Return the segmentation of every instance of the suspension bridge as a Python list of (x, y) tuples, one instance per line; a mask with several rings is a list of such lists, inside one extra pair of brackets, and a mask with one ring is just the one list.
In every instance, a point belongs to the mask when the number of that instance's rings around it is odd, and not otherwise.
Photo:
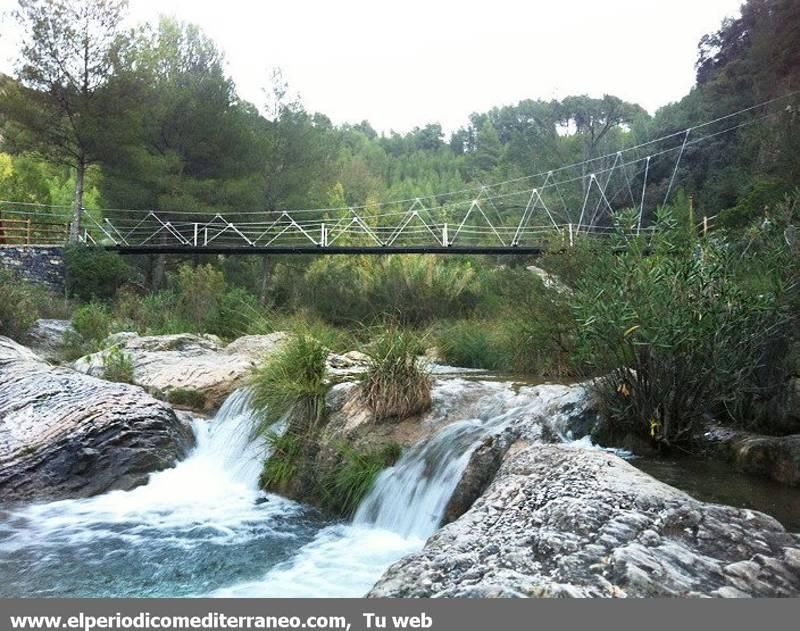
[[(682, 158), (699, 144), (754, 123), (779, 112), (754, 112), (779, 100), (773, 100), (624, 149), (519, 178), (431, 195), (367, 205), (310, 209), (214, 212), (115, 209), (85, 210), (79, 239), (86, 244), (129, 254), (379, 254), (402, 253), (537, 255), (551, 249), (569, 247), (585, 237), (601, 239), (610, 235), (635, 236), (651, 230), (658, 208), (669, 204), (677, 187)], [(65, 242), (69, 227), (62, 217), (69, 217), (70, 208), (0, 200), (0, 244), (52, 244)], [(621, 210), (627, 210), (625, 226), (618, 223)], [(741, 120), (746, 113), (758, 114)]]

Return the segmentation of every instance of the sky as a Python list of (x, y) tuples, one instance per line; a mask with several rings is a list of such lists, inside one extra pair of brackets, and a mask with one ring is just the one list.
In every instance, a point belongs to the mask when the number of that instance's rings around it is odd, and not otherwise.
[[(741, 0), (393, 0), (279, 0), (130, 0), (130, 22), (155, 21), (162, 13), (199, 25), (223, 51), (241, 97), (262, 107), (273, 68), (279, 67), (292, 92), (298, 94), (307, 109), (324, 113), (336, 123), (368, 121), (379, 131), (405, 131), (437, 121), (449, 132), (467, 123), (469, 114), (527, 99), (559, 99), (571, 94), (614, 95), (642, 105), (650, 112), (685, 95), (693, 84), (697, 44), (701, 36), (718, 29), (724, 17), (738, 15)], [(0, 71), (12, 75), (20, 33), (7, 15), (0, 22)], [(0, 0), (0, 12), (14, 8), (15, 0)]]

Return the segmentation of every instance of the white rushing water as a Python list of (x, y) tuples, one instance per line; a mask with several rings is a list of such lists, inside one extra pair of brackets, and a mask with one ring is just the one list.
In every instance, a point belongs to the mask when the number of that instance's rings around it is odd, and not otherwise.
[(196, 449), (174, 468), (153, 474), (147, 484), (130, 491), (113, 491), (97, 497), (0, 509), (0, 595), (123, 596), (213, 595), (218, 596), (360, 596), (365, 594), (391, 563), (420, 548), (439, 526), (447, 504), (475, 447), (487, 436), (524, 415), (541, 413), (548, 397), (521, 396), (499, 388), (465, 412), (476, 417), (447, 424), (431, 438), (407, 450), (395, 466), (383, 471), (350, 524), (327, 521), (304, 505), (259, 491), (258, 480), (266, 454), (265, 446), (249, 439), (253, 420), (244, 391), (232, 394), (212, 421), (195, 421)]
[(227, 584), (243, 575), (263, 573), (263, 567), (283, 561), (318, 531), (321, 521), (300, 504), (272, 495), (266, 496), (259, 490), (258, 479), (266, 452), (265, 446), (249, 439), (253, 420), (244, 391), (232, 394), (212, 421), (195, 421), (193, 426), (197, 444), (189, 456), (174, 467), (151, 475), (148, 483), (129, 491), (114, 491), (91, 498), (0, 508), (0, 579), (0, 595), (127, 595), (144, 596), (185, 595)]

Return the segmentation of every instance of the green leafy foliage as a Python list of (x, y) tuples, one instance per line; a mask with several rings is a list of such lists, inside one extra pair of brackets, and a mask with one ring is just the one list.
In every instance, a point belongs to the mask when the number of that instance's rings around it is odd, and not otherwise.
[(102, 342), (108, 337), (111, 332), (113, 321), (110, 309), (104, 304), (94, 302), (78, 307), (72, 314), (72, 330), (68, 331), (64, 337), (63, 352), (66, 359), (71, 360), (96, 351), (102, 347)]
[(384, 257), (356, 257), (350, 260), (340, 257), (321, 258), (310, 265), (302, 280), (302, 292), (294, 301), (333, 324), (350, 325), (369, 322), (377, 317), (384, 317), (408, 326), (420, 326), (439, 318), (470, 314), (478, 302), (475, 269), (470, 261), (441, 261), (432, 256), (402, 255), (392, 255)]
[(643, 256), (644, 243), (618, 256), (609, 255), (592, 267), (578, 285), (574, 305), (579, 325), (577, 343), (581, 360), (603, 374), (595, 386), (613, 432), (640, 434), (666, 446), (690, 442), (701, 416), (711, 410), (728, 408), (750, 388), (768, 342), (786, 325), (782, 296), (786, 289), (775, 275), (770, 286), (754, 291), (738, 281), (739, 259), (724, 242), (708, 241), (691, 250), (674, 244), (668, 216), (662, 217), (662, 229), (648, 256)]
[(397, 443), (389, 443), (378, 448), (361, 450), (342, 443), (334, 448), (337, 453), (337, 464), (324, 472), (320, 481), (324, 506), (330, 510), (346, 517), (351, 517), (373, 485), (379, 473), (388, 466), (392, 466), (400, 456), (402, 449)]
[(475, 319), (450, 322), (435, 327), (434, 334), (437, 349), (443, 361), (450, 365), (462, 367), (492, 370), (507, 368), (506, 359), (503, 355), (500, 341), (495, 322), (480, 320)]
[(204, 393), (198, 390), (191, 388), (172, 388), (167, 393), (167, 401), (171, 404), (183, 408), (187, 408), (191, 410), (204, 410), (206, 405), (206, 397)]
[(6, 336), (19, 341), (23, 341), (24, 336), (33, 325), (38, 317), (37, 302), (35, 296), (36, 290), (28, 284), (15, 278), (12, 274), (0, 270), (0, 335)]
[(260, 481), (265, 488), (279, 489), (289, 483), (298, 476), (305, 462), (303, 452), (304, 442), (303, 437), (293, 433), (283, 433), (267, 430), (263, 435), (271, 454), (265, 462)]
[(72, 296), (83, 301), (112, 299), (116, 294), (117, 290), (131, 278), (131, 271), (125, 262), (118, 254), (98, 248), (92, 248), (79, 245), (66, 247), (64, 253), (67, 292)]
[(210, 265), (193, 266), (188, 264), (184, 264), (179, 267), (175, 276), (175, 281), (180, 311), (182, 315), (196, 330), (200, 330), (206, 325), (219, 317), (219, 309), (221, 300), (225, 292), (225, 281), (222, 272)]

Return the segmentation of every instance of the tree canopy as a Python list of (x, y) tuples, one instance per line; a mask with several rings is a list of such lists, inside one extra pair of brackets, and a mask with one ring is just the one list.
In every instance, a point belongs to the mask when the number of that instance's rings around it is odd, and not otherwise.
[[(793, 0), (748, 0), (739, 18), (728, 20), (698, 43), (697, 84), (687, 96), (650, 116), (642, 107), (613, 95), (571, 95), (558, 101), (529, 99), (471, 115), (467, 125), (448, 134), (434, 121), (405, 133), (378, 133), (368, 122), (334, 125), (324, 114), (307, 111), (278, 76), (267, 78), (264, 104), (242, 101), (226, 69), (223, 53), (198, 27), (168, 18), (126, 32), (121, 26), (127, 6), (125, 0), (20, 0), (17, 15), (26, 32), (16, 77), (0, 82), (0, 121), (3, 150), (16, 161), (14, 184), (3, 185), (16, 200), (48, 200), (41, 183), (46, 180), (51, 202), (62, 200), (65, 187), (74, 186), (75, 228), (79, 225), (85, 190), (93, 189), (88, 201), (104, 207), (205, 213), (330, 207), (333, 199), (338, 205), (372, 207), (391, 201), (427, 197), (445, 205), (448, 191), (512, 180), (621, 151), (647, 139), (668, 135), (790, 93), (800, 87), (800, 10)], [(780, 199), (800, 177), (800, 136), (797, 98), (785, 98), (769, 110), (755, 108), (735, 121), (748, 124), (687, 147), (675, 179), (709, 215), (720, 213), (734, 226)], [(667, 191), (672, 175), (672, 165), (653, 167), (649, 174), (655, 200)], [(37, 167), (49, 176), (33, 177)], [(609, 168), (611, 157), (599, 166)]]

